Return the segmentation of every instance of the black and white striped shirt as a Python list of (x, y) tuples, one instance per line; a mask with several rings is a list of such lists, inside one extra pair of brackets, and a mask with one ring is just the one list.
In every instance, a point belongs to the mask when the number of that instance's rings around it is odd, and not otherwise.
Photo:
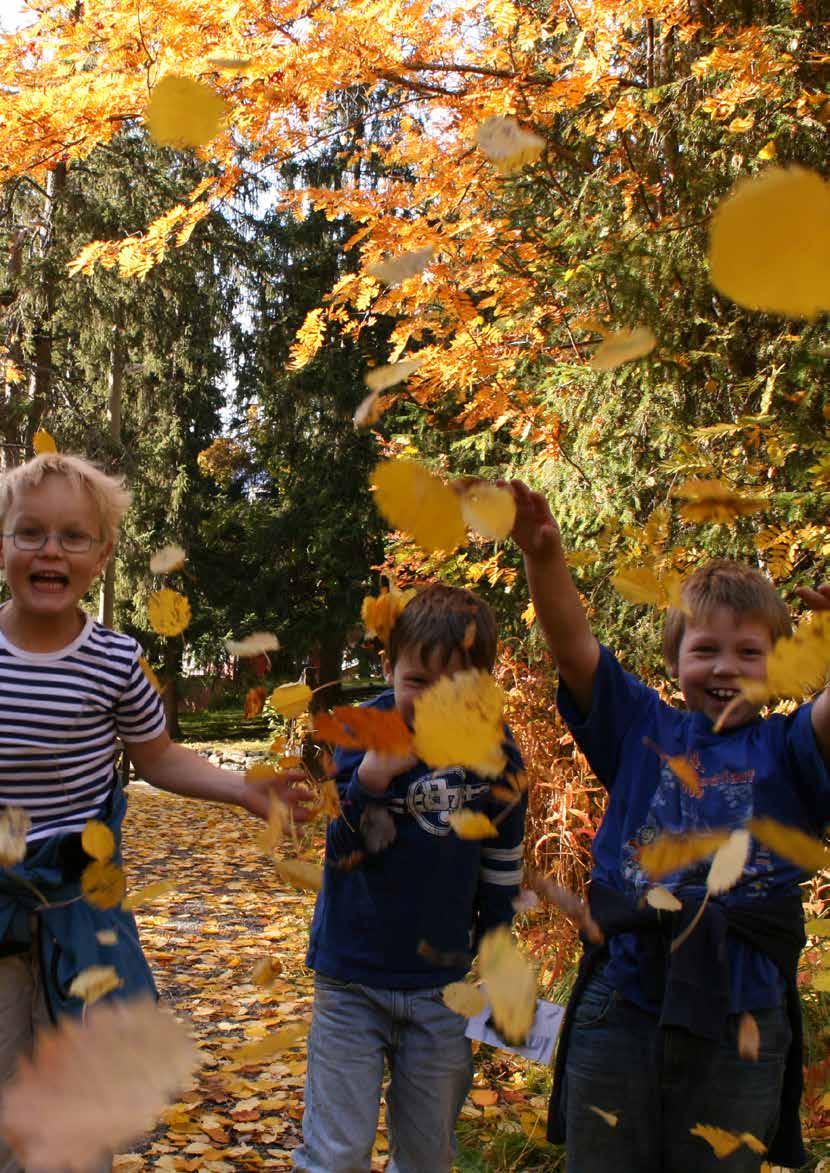
[(53, 653), (33, 653), (14, 646), (0, 632), (0, 806), (22, 806), (32, 820), (29, 842), (55, 834), (82, 830), (86, 822), (100, 813), (113, 789), (117, 737), (128, 743), (150, 740), (165, 731), (165, 718), (161, 698), (146, 677), (139, 662), (141, 650), (134, 638), (111, 631), (88, 616), (83, 630), (71, 644)]

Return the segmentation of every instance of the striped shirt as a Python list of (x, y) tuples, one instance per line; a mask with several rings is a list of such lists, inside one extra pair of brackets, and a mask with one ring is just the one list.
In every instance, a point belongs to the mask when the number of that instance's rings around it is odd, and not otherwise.
[(34, 653), (15, 647), (0, 632), (0, 806), (23, 806), (32, 821), (28, 841), (42, 840), (54, 834), (79, 831), (103, 809), (115, 785), (116, 737), (128, 744), (153, 739), (165, 730), (165, 717), (161, 699), (143, 672), (139, 660), (142, 650), (133, 638), (107, 629), (88, 616), (82, 632), (72, 643), (53, 653)]

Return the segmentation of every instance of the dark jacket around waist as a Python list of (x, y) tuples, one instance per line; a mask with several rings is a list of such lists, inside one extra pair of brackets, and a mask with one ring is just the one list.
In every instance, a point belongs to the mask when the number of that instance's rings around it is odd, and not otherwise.
[[(786, 1006), (793, 1037), (786, 1060), (777, 1133), (769, 1149), (769, 1161), (792, 1168), (799, 1167), (807, 1160), (801, 1136), (799, 1108), (803, 1085), (801, 1008), (796, 983), (798, 959), (805, 942), (803, 910), (799, 891), (795, 887), (771, 898), (727, 909), (715, 902), (708, 902), (697, 925), (678, 949), (671, 953), (670, 944), (699, 911), (700, 905), (689, 901), (678, 914), (659, 912), (649, 906), (637, 907), (629, 896), (601, 882), (592, 881), (589, 891), (590, 911), (608, 939), (618, 933), (636, 931), (644, 946), (644, 981), (660, 996), (660, 1026), (682, 1028), (716, 1046), (723, 1033), (729, 1009), (729, 970), (725, 945), (727, 933), (736, 935), (774, 961), (786, 983)], [(564, 1081), (568, 1046), (575, 1011), (586, 985), (608, 957), (607, 945), (586, 945), (573, 991), (567, 1007), (555, 1062), (553, 1090), (548, 1114), (548, 1140), (566, 1144)]]
[[(126, 998), (143, 993), (158, 997), (154, 981), (139, 941), (134, 915), (120, 908), (106, 910), (95, 908), (80, 897), (80, 875), (91, 860), (83, 849), (79, 833), (54, 836), (31, 845), (24, 860), (10, 869), (0, 870), (0, 957), (25, 951), (33, 945), (32, 919), (37, 917), (37, 938), (44, 992), (53, 1022), (62, 1014), (81, 1015), (84, 1001), (69, 994), (69, 987), (77, 974), (94, 965), (114, 967), (123, 984), (107, 998)], [(126, 809), (126, 799), (120, 786), (116, 786), (107, 808), (98, 816), (113, 832), (117, 846), (113, 862), (120, 863), (120, 829)], [(115, 930), (116, 944), (103, 946), (96, 935), (103, 930)], [(45, 906), (38, 893), (47, 899)]]

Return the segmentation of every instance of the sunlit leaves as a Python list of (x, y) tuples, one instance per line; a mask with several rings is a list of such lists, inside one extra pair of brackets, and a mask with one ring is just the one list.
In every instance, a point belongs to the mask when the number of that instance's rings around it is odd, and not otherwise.
[(710, 522), (731, 524), (738, 517), (750, 515), (764, 509), (768, 503), (764, 497), (744, 495), (717, 479), (692, 479), (675, 488), (672, 495), (684, 502), (680, 507), (679, 514), (684, 520), (697, 523)]
[(536, 1002), (536, 972), (528, 959), (519, 949), (507, 925), (502, 925), (484, 935), (479, 954), (480, 973), (492, 1011), (492, 1016), (497, 1029), (510, 1045), (520, 1045), (525, 1041), (535, 1016)]
[(765, 846), (780, 856), (806, 871), (811, 872), (827, 868), (830, 864), (830, 852), (819, 840), (792, 826), (787, 826), (767, 817), (760, 817), (749, 820), (748, 827), (753, 836)]
[(238, 641), (229, 639), (225, 641), (228, 652), (232, 655), (242, 658), (254, 657), (260, 654), (279, 650), (280, 645), (279, 640), (273, 633), (260, 631), (251, 634)]
[(151, 998), (109, 1003), (94, 1009), (83, 1023), (64, 1017), (58, 1027), (42, 1031), (36, 1038), (33, 1059), (22, 1058), (15, 1076), (5, 1089), (0, 1112), (0, 1131), (9, 1138), (23, 1165), (50, 1173), (60, 1173), (67, 1169), (86, 1170), (128, 1145), (152, 1126), (162, 1109), (187, 1084), (198, 1061), (198, 1050), (183, 1026)]
[(653, 879), (659, 880), (676, 871), (683, 870), (693, 864), (714, 854), (728, 840), (729, 832), (722, 830), (684, 834), (664, 834), (659, 836), (652, 842), (641, 847), (639, 854), (640, 864), (644, 872)]
[(504, 738), (503, 722), (504, 692), (487, 671), (467, 670), (442, 677), (417, 697), (414, 707), (414, 748), (419, 757), (429, 765), (437, 768), (454, 765), (465, 766), (485, 777), (498, 777), (504, 769), (505, 759), (502, 743)]
[(87, 822), (82, 832), (81, 839), (81, 844), (84, 850), (91, 858), (102, 862), (106, 862), (111, 859), (115, 852), (116, 846), (114, 835), (110, 829), (105, 823), (94, 819)]
[(74, 978), (69, 987), (69, 994), (80, 999), (88, 1005), (92, 1005), (123, 984), (116, 970), (111, 966), (91, 966), (81, 972)]
[(111, 862), (92, 861), (84, 870), (81, 876), (81, 891), (87, 902), (97, 908), (106, 909), (117, 907), (123, 899), (126, 891), (126, 881), (122, 868)]
[(487, 1005), (487, 998), (480, 988), (468, 982), (455, 982), (443, 987), (442, 994), (444, 1002), (450, 1010), (464, 1017), (471, 1018), (481, 1013)]
[(431, 245), (420, 249), (409, 251), (370, 265), (367, 269), (368, 274), (388, 285), (396, 284), (420, 273), (428, 264), (434, 253), (434, 249)]
[(47, 430), (41, 428), (36, 431), (32, 439), (34, 454), (38, 455), (46, 453), (57, 453), (57, 446), (55, 440)]
[(31, 825), (31, 820), (23, 808), (10, 806), (0, 811), (0, 867), (11, 867), (21, 861), (25, 856), (27, 848), (27, 835)]
[(413, 373), (418, 370), (423, 363), (424, 358), (412, 358), (376, 368), (367, 373), (364, 378), (365, 385), (373, 392), (379, 392), (406, 380)]
[(292, 719), (300, 716), (307, 710), (312, 694), (311, 688), (301, 682), (293, 682), (278, 686), (273, 690), (268, 699), (269, 706), (278, 714), (288, 719)]
[(397, 709), (381, 710), (377, 708), (340, 706), (335, 708), (331, 714), (319, 713), (314, 716), (315, 733), (325, 742), (346, 748), (371, 750), (390, 756), (403, 756), (411, 750), (412, 734)]
[(207, 86), (190, 78), (167, 75), (154, 86), (146, 113), (146, 118), (151, 136), (160, 146), (183, 147), (199, 147), (212, 140), (219, 132), (225, 111), (225, 104), (222, 98)]
[(187, 597), (169, 588), (165, 588), (150, 595), (148, 602), (148, 615), (152, 628), (160, 635), (175, 636), (184, 631), (190, 623), (191, 609)]
[(712, 282), (720, 292), (746, 308), (811, 320), (830, 307), (830, 187), (818, 173), (797, 167), (786, 168), (770, 167), (752, 177), (741, 179), (717, 207), (710, 226), (709, 259)]
[(459, 499), (452, 489), (422, 465), (412, 460), (383, 461), (375, 467), (371, 478), (378, 509), (390, 525), (411, 535), (417, 544), (430, 553), (439, 549), (449, 552), (465, 542), (466, 536)]
[(480, 123), (476, 130), (476, 141), (483, 154), (498, 167), (503, 174), (510, 174), (537, 160), (545, 149), (545, 140), (538, 135), (521, 127), (514, 117), (493, 116)]
[(173, 573), (182, 568), (186, 559), (186, 554), (183, 548), (176, 544), (170, 544), (161, 548), (152, 555), (150, 561), (150, 569), (152, 573), (161, 575)]
[(620, 329), (606, 334), (594, 353), (589, 364), (592, 369), (599, 372), (611, 371), (619, 366), (649, 354), (656, 345), (656, 337), (648, 327), (637, 327)]
[(762, 1155), (766, 1152), (766, 1148), (760, 1140), (750, 1133), (734, 1133), (718, 1127), (699, 1123), (689, 1131), (694, 1136), (699, 1137), (708, 1143), (718, 1159), (724, 1159), (745, 1145), (754, 1152)]
[(452, 829), (459, 838), (475, 840), (497, 837), (498, 829), (486, 814), (467, 808), (463, 808), (449, 814), (449, 823)]
[(394, 587), (381, 591), (378, 596), (364, 596), (361, 608), (361, 617), (367, 638), (378, 638), (384, 646), (388, 645), (392, 629), (400, 614), (411, 599), (415, 597), (416, 591), (412, 588), (402, 591)]
[(459, 493), (463, 520), (469, 528), (487, 539), (502, 541), (508, 537), (513, 527), (516, 514), (516, 505), (514, 497), (509, 488), (498, 486), (479, 478), (471, 478), (454, 482), (453, 487)]

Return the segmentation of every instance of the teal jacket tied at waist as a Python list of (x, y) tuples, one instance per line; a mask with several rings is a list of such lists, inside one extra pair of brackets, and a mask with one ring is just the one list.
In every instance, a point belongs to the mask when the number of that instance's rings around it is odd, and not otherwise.
[[(85, 1006), (82, 1000), (69, 994), (69, 987), (76, 976), (91, 966), (113, 966), (122, 983), (108, 998), (136, 996), (143, 993), (158, 997), (153, 978), (139, 941), (134, 915), (120, 908), (103, 910), (94, 907), (81, 897), (80, 878), (84, 867), (91, 861), (82, 848), (80, 833), (57, 835), (31, 845), (24, 860), (14, 867), (0, 870), (0, 955), (24, 950), (32, 946), (34, 917), (39, 925), (37, 940), (45, 998), (53, 1021), (63, 1014), (79, 1016)], [(113, 833), (117, 845), (113, 862), (120, 863), (121, 827), (128, 803), (120, 785), (116, 785), (107, 808), (98, 816)], [(116, 944), (102, 945), (97, 936), (103, 929), (116, 932)], [(46, 898), (46, 906), (33, 889)]]

